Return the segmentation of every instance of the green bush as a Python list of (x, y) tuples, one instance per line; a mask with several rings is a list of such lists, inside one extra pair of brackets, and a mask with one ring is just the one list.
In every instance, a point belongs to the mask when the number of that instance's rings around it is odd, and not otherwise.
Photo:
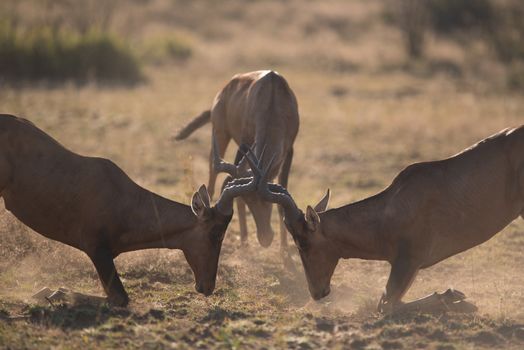
[(92, 32), (83, 35), (52, 32), (49, 28), (41, 28), (21, 33), (11, 30), (5, 23), (0, 30), (0, 78), (7, 80), (32, 80), (37, 79), (60, 80), (72, 80), (83, 82), (91, 80), (102, 81), (115, 81), (133, 83), (140, 81), (142, 77), (140, 66), (130, 50), (116, 38), (108, 34)]
[(426, 4), (433, 29), (438, 33), (442, 33), (447, 34), (458, 31), (463, 30), (469, 31), (483, 27), (491, 26), (495, 20), (495, 14), (494, 7), (490, 0), (428, 0)]
[(184, 61), (191, 57), (192, 53), (193, 53), (191, 47), (187, 41), (182, 37), (172, 35), (165, 37), (159, 37), (150, 39), (140, 46), (140, 56), (142, 60), (149, 62), (158, 64), (173, 60)]

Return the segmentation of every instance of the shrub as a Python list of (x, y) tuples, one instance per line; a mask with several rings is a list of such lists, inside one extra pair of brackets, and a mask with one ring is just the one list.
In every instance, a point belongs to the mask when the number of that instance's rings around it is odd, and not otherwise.
[(514, 0), (509, 2), (504, 6), (498, 7), (496, 15), (496, 23), (488, 28), (487, 36), (494, 49), (499, 59), (503, 62), (508, 64), (517, 61), (524, 61), (524, 23), (522, 19), (524, 15), (524, 4), (519, 0)]
[(492, 28), (496, 20), (494, 7), (489, 0), (398, 0), (392, 3), (394, 7), (390, 13), (386, 13), (386, 18), (391, 19), (400, 29), (407, 52), (412, 59), (423, 56), (425, 36), (429, 29), (433, 29), (435, 33), (449, 36), (456, 33), (465, 31), (471, 34), (473, 30), (481, 32), (487, 28)]
[(185, 39), (178, 36), (170, 36), (166, 37), (160, 37), (149, 40), (142, 45), (140, 57), (147, 62), (160, 63), (171, 60), (187, 60), (193, 53), (190, 45)]
[(425, 33), (431, 28), (435, 33), (453, 40), (459, 40), (465, 43), (473, 37), (484, 41), (492, 48), (496, 57), (506, 68), (508, 86), (513, 89), (524, 90), (524, 20), (524, 2), (520, 0), (506, 0), (502, 1), (488, 0), (398, 0), (392, 3), (395, 7), (385, 16), (400, 28), (407, 52), (412, 59), (423, 55)]
[(468, 31), (492, 25), (495, 19), (495, 13), (494, 8), (489, 0), (429, 0), (426, 4), (429, 16), (430, 22), (434, 30), (438, 33), (449, 34), (458, 31)]
[(9, 30), (9, 25), (4, 23), (0, 33), (0, 77), (7, 80), (47, 79), (54, 80), (74, 80), (82, 83), (89, 80), (106, 81), (117, 81), (129, 83), (133, 83), (142, 79), (141, 71), (137, 61), (129, 49), (116, 38), (108, 34), (92, 32), (83, 35), (52, 31), (50, 28), (39, 28), (24, 32)]
[(397, 7), (396, 10), (397, 23), (401, 31), (406, 50), (410, 57), (415, 58), (421, 57), (423, 55), (425, 36), (427, 28), (427, 13), (425, 5), (426, 1), (424, 0), (400, 0), (396, 2)]

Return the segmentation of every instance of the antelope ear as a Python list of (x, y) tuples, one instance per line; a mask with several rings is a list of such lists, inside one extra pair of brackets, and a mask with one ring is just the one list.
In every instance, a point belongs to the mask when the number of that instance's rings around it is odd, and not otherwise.
[(200, 219), (204, 218), (206, 214), (206, 210), (207, 208), (199, 192), (195, 192), (193, 195), (191, 202), (191, 208), (194, 214)]
[(314, 209), (317, 213), (326, 211), (329, 203), (330, 197), (330, 189), (327, 189), (327, 191), (324, 197), (318, 202), (314, 208)]
[(210, 208), (210, 196), (205, 185), (203, 183), (198, 190), (198, 194), (199, 193), (202, 200), (204, 204), (207, 208)]
[(305, 216), (305, 220), (309, 231), (313, 232), (316, 231), (320, 224), (320, 218), (317, 212), (312, 207), (308, 205), (306, 211)]

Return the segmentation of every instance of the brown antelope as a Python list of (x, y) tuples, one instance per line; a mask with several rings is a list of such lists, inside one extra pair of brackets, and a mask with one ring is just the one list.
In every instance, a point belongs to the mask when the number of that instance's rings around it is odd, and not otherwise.
[[(216, 168), (213, 163), (215, 148), (220, 158), (224, 157), (225, 152), (231, 138), (238, 144), (256, 144), (255, 153), (261, 159), (263, 147), (267, 148), (265, 153), (274, 155), (274, 161), (269, 171), (269, 180), (273, 180), (278, 175), (279, 184), (287, 186), (293, 154), (293, 144), (299, 129), (299, 118), (296, 98), (285, 79), (274, 71), (267, 70), (235, 75), (223, 89), (216, 96), (211, 109), (202, 113), (181, 130), (175, 137), (176, 141), (185, 139), (195, 130), (211, 120), (212, 126), (212, 134), (216, 141), (212, 147), (210, 157), (210, 171), (208, 188), (212, 197), (218, 172), (227, 172), (233, 179), (245, 175), (244, 169)], [(253, 214), (256, 224), (258, 241), (264, 248), (271, 244), (274, 234), (270, 224), (272, 204), (263, 201), (253, 193), (248, 193), (237, 199), (241, 238), (243, 244), (247, 243), (247, 232), (245, 202)], [(287, 250), (287, 232), (283, 222), (283, 211), (279, 208), (281, 220), (281, 249)], [(242, 155), (238, 153), (234, 164), (238, 164)]]
[(125, 306), (128, 302), (128, 298), (114, 265), (113, 259), (121, 253), (150, 248), (169, 248), (182, 250), (195, 276), (195, 287), (198, 292), (208, 295), (214, 290), (219, 255), (224, 234), (233, 213), (233, 199), (238, 196), (256, 190), (256, 178), (233, 181), (226, 186), (215, 206), (211, 207), (208, 193), (204, 185), (195, 193), (189, 206), (166, 199), (137, 185), (118, 166), (106, 159), (80, 156), (68, 150), (44, 132), (26, 120), (9, 115), (0, 115), (0, 193), (4, 200), (6, 209), (13, 213), (20, 221), (44, 236), (74, 247), (86, 253), (94, 264), (110, 303), (114, 305)]
[(514, 129), (506, 129), (447, 159), (413, 164), (404, 169), (385, 190), (369, 198), (335, 209), (326, 210), (330, 190), (315, 208), (308, 206), (305, 213), (298, 209), (292, 197), (283, 187), (261, 180), (257, 190), (260, 196), (271, 202), (280, 204), (285, 210), (285, 223), (297, 245), (304, 268), (310, 293), (314, 299), (320, 299), (329, 294), (331, 277), (340, 258), (355, 258), (387, 261), (392, 265), (385, 292), (379, 304), (379, 311), (391, 311), (413, 303), (402, 304), (401, 299), (413, 281), (418, 271), (431, 266), (449, 257), (481, 244), (492, 237), (519, 216), (524, 217), (524, 126)]

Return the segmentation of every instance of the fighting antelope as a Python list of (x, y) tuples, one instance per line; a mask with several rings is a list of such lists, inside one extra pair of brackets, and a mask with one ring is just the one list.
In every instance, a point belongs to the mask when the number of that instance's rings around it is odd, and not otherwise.
[(384, 294), (379, 304), (379, 310), (390, 311), (414, 303), (402, 304), (401, 299), (410, 286), (419, 270), (429, 267), (451, 256), (481, 244), (492, 237), (519, 216), (524, 217), (524, 126), (504, 130), (447, 159), (413, 164), (404, 169), (385, 190), (369, 198), (335, 209), (326, 210), (330, 190), (315, 208), (308, 206), (305, 213), (298, 209), (293, 199), (286, 189), (275, 184), (267, 184), (262, 178), (257, 191), (265, 200), (282, 205), (285, 212), (285, 223), (297, 245), (304, 268), (310, 293), (314, 299), (320, 299), (329, 294), (331, 277), (340, 258), (354, 258), (389, 261), (391, 270)]
[[(269, 181), (277, 177), (280, 184), (287, 186), (293, 155), (293, 144), (299, 129), (299, 118), (296, 98), (285, 79), (276, 72), (265, 70), (235, 75), (216, 96), (211, 109), (204, 112), (188, 124), (175, 137), (176, 141), (185, 139), (195, 130), (211, 121), (212, 125), (212, 134), (216, 141), (211, 147), (208, 191), (213, 195), (218, 172), (226, 172), (230, 176), (226, 181), (246, 175), (244, 168), (218, 168), (214, 166), (214, 151), (223, 158), (231, 137), (238, 144), (255, 145), (255, 154), (261, 158), (263, 148), (266, 147), (266, 154), (274, 155), (275, 159), (269, 171)], [(270, 224), (272, 204), (262, 201), (256, 194), (249, 193), (237, 198), (237, 204), (240, 226), (241, 242), (245, 244), (247, 240), (247, 231), (245, 202), (251, 211), (255, 220), (258, 240), (264, 248), (271, 244), (274, 234)], [(283, 222), (283, 211), (279, 208), (280, 218), (281, 249), (287, 250), (287, 232)], [(234, 165), (238, 165), (242, 155), (238, 152)], [(267, 159), (259, 159), (266, 164)]]
[(0, 115), (0, 193), (4, 200), (6, 209), (14, 214), (20, 221), (44, 236), (74, 247), (86, 253), (94, 264), (110, 303), (114, 305), (125, 306), (129, 300), (114, 265), (113, 259), (121, 253), (150, 248), (169, 248), (182, 250), (195, 276), (195, 287), (198, 292), (208, 295), (214, 290), (219, 255), (224, 234), (233, 213), (233, 198), (256, 189), (256, 178), (231, 181), (225, 188), (215, 205), (211, 207), (208, 193), (204, 185), (195, 193), (189, 206), (166, 199), (137, 185), (118, 166), (106, 159), (81, 156), (68, 150), (44, 132), (26, 120), (9, 115)]

